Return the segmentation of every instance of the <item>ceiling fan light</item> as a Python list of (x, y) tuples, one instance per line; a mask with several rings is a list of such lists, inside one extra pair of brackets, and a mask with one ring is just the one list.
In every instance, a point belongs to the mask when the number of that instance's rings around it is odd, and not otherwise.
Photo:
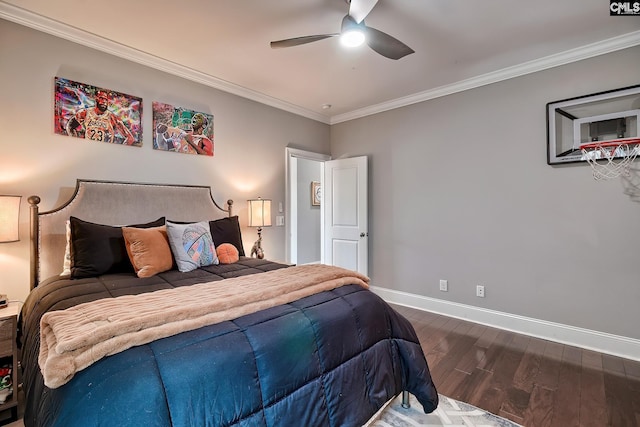
[(363, 44), (365, 40), (365, 35), (361, 30), (357, 29), (352, 29), (342, 33), (340, 38), (342, 44), (348, 47), (355, 47), (359, 46)]

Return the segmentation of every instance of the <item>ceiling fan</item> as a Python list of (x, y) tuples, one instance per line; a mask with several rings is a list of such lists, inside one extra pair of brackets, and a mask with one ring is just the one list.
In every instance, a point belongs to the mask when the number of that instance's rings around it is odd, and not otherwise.
[(377, 53), (390, 59), (396, 60), (415, 52), (410, 47), (393, 37), (379, 30), (365, 25), (364, 19), (371, 11), (379, 0), (345, 0), (349, 5), (349, 13), (343, 18), (340, 33), (313, 35), (298, 37), (276, 41), (272, 41), (270, 44), (272, 48), (282, 48), (296, 46), (338, 36), (346, 43), (355, 46), (357, 41), (361, 42), (366, 42), (369, 47)]

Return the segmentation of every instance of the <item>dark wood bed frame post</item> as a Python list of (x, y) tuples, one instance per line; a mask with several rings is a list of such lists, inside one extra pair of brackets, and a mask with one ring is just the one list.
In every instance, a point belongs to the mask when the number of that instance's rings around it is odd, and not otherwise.
[(228, 201), (227, 199), (228, 215), (229, 217), (233, 216), (232, 214), (232, 210), (233, 200), (229, 199)]
[(30, 206), (30, 289), (32, 290), (37, 286), (39, 278), (38, 279), (39, 268), (38, 264), (39, 254), (38, 237), (39, 231), (38, 212), (38, 205), (41, 200), (39, 196), (31, 196), (27, 199)]

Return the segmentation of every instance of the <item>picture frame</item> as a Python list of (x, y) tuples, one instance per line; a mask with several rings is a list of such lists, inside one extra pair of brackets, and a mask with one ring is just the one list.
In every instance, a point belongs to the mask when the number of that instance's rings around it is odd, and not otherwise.
[(201, 112), (156, 101), (152, 101), (153, 121), (153, 148), (157, 150), (189, 154), (199, 154), (214, 157), (214, 115), (205, 112)]
[(311, 184), (311, 205), (314, 206), (319, 206), (321, 205), (322, 193), (321, 183), (317, 181), (312, 181)]
[(139, 147), (143, 145), (142, 128), (142, 113), (143, 109), (142, 98), (109, 89), (75, 81), (60, 77), (55, 77), (54, 82), (54, 130), (56, 134), (65, 135), (84, 139), (88, 141), (102, 142)]
[(547, 164), (552, 165), (570, 163), (587, 162), (579, 146), (589, 143), (625, 139), (640, 138), (640, 85), (623, 88), (551, 102), (546, 105), (547, 127)]

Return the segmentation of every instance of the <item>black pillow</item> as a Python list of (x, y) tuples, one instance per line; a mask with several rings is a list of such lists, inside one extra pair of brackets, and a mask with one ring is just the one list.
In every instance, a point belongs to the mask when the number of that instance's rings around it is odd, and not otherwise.
[[(122, 231), (122, 227), (98, 224), (84, 221), (72, 216), (70, 220), (71, 240), (71, 278), (93, 277), (109, 273), (130, 272), (134, 271), (128, 256)], [(130, 225), (129, 227), (147, 228), (165, 225), (165, 218), (163, 217), (155, 221), (144, 224)]]
[(238, 216), (233, 216), (211, 221), (209, 221), (210, 229), (214, 243), (217, 246), (224, 243), (229, 243), (235, 246), (239, 252), (239, 256), (245, 256), (245, 252), (244, 252)]

